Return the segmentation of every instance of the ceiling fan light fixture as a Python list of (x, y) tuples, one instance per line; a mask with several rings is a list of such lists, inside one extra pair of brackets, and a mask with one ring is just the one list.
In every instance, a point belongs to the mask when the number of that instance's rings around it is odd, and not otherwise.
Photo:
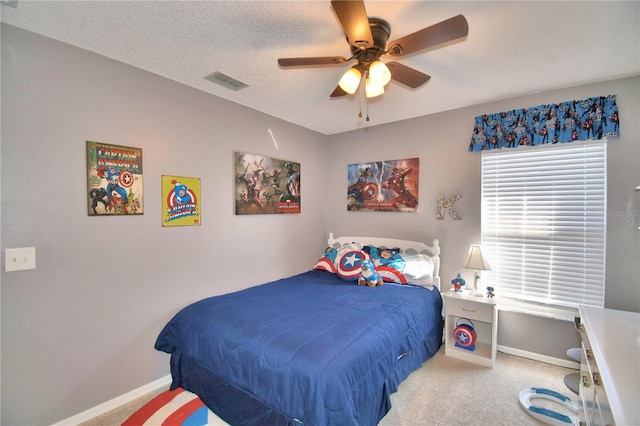
[(361, 71), (355, 67), (351, 67), (342, 77), (339, 82), (339, 87), (347, 93), (350, 94), (354, 94), (356, 91), (360, 83), (362, 75)]
[(384, 87), (391, 79), (415, 90), (431, 79), (431, 76), (395, 61), (390, 61), (385, 64), (380, 60), (384, 55), (403, 56), (438, 47), (468, 36), (469, 26), (465, 17), (461, 14), (421, 29), (390, 42), (391, 26), (386, 20), (368, 16), (364, 4), (366, 0), (332, 0), (331, 5), (348, 43), (352, 56), (348, 60), (342, 56), (302, 57), (296, 58), (278, 58), (279, 67), (319, 66), (340, 64), (357, 59), (357, 64), (343, 75), (335, 89), (330, 93), (330, 98), (342, 97), (360, 91), (360, 95), (366, 94), (366, 98), (378, 96), (384, 92)]
[(384, 85), (378, 83), (370, 78), (366, 79), (365, 89), (365, 93), (367, 98), (371, 98), (376, 97), (383, 94), (384, 92)]
[(368, 74), (370, 79), (380, 85), (384, 86), (390, 82), (391, 78), (391, 73), (389, 69), (382, 61), (377, 60), (372, 62), (369, 68)]

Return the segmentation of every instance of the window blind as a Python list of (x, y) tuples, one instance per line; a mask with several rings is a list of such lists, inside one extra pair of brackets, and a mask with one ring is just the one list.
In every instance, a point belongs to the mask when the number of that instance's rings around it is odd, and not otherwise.
[(604, 307), (606, 220), (606, 146), (604, 141), (564, 144), (501, 152), (486, 152), (482, 154), (482, 244), (493, 270), (483, 272), (483, 283), (491, 283), (502, 296), (552, 305), (574, 307), (581, 304)]

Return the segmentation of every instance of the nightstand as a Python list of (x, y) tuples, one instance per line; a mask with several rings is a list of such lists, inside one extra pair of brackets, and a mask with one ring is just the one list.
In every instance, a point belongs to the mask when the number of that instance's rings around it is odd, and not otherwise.
[[(470, 292), (459, 293), (452, 291), (442, 293), (445, 300), (445, 355), (493, 368), (495, 363), (497, 348), (497, 322), (498, 318), (497, 303), (495, 298), (479, 297)], [(458, 326), (462, 326), (460, 338), (464, 339), (475, 331), (476, 340), (474, 346), (469, 346), (464, 343), (457, 346), (454, 337), (454, 331)], [(471, 321), (473, 327), (469, 326)]]

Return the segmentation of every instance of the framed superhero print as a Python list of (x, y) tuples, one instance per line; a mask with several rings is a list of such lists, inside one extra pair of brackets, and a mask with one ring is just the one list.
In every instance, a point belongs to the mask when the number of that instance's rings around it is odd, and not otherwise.
[(170, 176), (162, 175), (162, 207), (163, 215), (162, 225), (166, 227), (175, 226), (196, 226), (201, 224), (200, 211), (200, 178)]
[(419, 182), (419, 158), (408, 158), (410, 159), (379, 161), (348, 165), (347, 211), (379, 211), (416, 212), (418, 208)]
[(235, 166), (235, 215), (264, 214), (293, 214), (301, 212), (301, 172), (300, 163), (253, 154), (240, 152), (234, 152)]
[(91, 141), (86, 141), (88, 198), (88, 216), (139, 215), (144, 213), (143, 192), (143, 181), (142, 150), (138, 148), (115, 145)]

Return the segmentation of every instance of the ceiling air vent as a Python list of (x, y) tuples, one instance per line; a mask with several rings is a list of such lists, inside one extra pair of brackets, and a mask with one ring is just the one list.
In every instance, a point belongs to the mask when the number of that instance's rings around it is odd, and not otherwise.
[(237, 91), (245, 88), (250, 86), (225, 74), (217, 71), (205, 77), (205, 79), (218, 84), (232, 90)]

